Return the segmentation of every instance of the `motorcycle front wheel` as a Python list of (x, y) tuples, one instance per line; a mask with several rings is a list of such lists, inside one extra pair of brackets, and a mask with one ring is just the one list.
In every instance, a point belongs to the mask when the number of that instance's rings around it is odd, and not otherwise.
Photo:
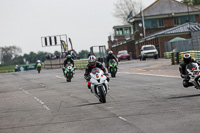
[(114, 68), (112, 68), (111, 77), (116, 77), (116, 72)]
[(72, 77), (71, 73), (66, 74), (68, 75), (66, 78), (67, 83), (68, 82), (71, 82)]
[(99, 94), (100, 100), (98, 100), (102, 103), (106, 103), (106, 96), (104, 90), (103, 92), (103, 87), (102, 86), (98, 86)]

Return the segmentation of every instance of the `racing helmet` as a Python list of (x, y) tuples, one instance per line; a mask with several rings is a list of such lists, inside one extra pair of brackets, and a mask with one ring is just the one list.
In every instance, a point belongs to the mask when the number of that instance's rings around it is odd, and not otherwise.
[(108, 54), (109, 55), (111, 56), (113, 53), (113, 51), (109, 51)]
[(88, 61), (90, 66), (95, 67), (96, 63), (96, 58), (93, 54), (92, 56), (89, 56)]
[(38, 60), (37, 60), (38, 63), (42, 61)]
[(183, 61), (187, 64), (189, 64), (191, 61), (191, 55), (189, 54), (184, 54), (183, 59)]

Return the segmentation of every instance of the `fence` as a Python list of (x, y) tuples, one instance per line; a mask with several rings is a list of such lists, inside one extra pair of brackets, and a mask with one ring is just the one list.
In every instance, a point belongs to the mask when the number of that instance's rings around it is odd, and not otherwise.
[(193, 50), (197, 50), (200, 51), (200, 44), (199, 46), (200, 42), (200, 31), (193, 31), (195, 32), (191, 32), (192, 40)]
[(190, 39), (185, 39), (187, 40), (183, 40), (172, 42), (165, 42), (165, 51), (168, 52), (172, 52), (170, 51), (176, 52), (180, 52), (194, 50), (195, 48), (192, 44), (192, 40)]

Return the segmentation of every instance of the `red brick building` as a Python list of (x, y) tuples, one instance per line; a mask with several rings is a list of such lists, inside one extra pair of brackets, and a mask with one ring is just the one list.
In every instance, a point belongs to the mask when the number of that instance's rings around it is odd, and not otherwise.
[[(136, 52), (132, 54), (136, 57), (138, 57), (140, 53), (140, 49), (142, 45), (149, 44), (154, 44), (157, 48), (161, 57), (163, 57), (163, 54), (165, 50), (164, 46), (164, 42), (166, 42), (176, 37), (190, 38), (191, 37), (190, 32), (188, 29), (189, 26), (190, 28), (190, 24), (199, 23), (200, 21), (200, 10), (197, 8), (193, 6), (189, 6), (186, 4), (179, 2), (175, 0), (157, 0), (152, 4), (148, 7), (143, 10), (142, 13), (140, 13), (134, 16), (129, 15), (128, 18), (128, 22), (132, 25), (133, 29), (133, 32), (135, 36), (135, 41), (132, 41), (131, 45), (135, 45), (135, 49), (132, 50), (130, 49), (127, 50)], [(120, 47), (127, 48), (124, 46), (129, 44), (123, 43), (124, 47), (122, 46), (118, 46), (114, 43), (113, 43), (109, 45), (110, 48), (111, 46), (113, 51), (117, 51)], [(169, 29), (174, 32), (168, 32)], [(144, 22), (144, 26), (142, 26), (142, 22)], [(176, 28), (174, 29), (170, 29), (171, 28)], [(185, 25), (183, 24), (188, 23)], [(177, 30), (179, 29), (180, 31)]]
[(128, 50), (129, 53), (132, 53), (132, 55), (132, 57), (135, 57), (135, 55), (134, 56), (133, 54), (135, 54), (135, 48), (132, 32), (132, 28), (131, 25), (122, 25), (118, 26), (114, 26), (113, 28), (114, 30), (114, 34), (113, 39), (110, 35), (108, 39), (108, 46), (110, 51), (111, 49), (116, 56), (118, 52), (118, 51), (123, 50)]
[(181, 25), (187, 22), (195, 22), (199, 23), (200, 22), (200, 18), (199, 17), (200, 11), (199, 9), (194, 7), (195, 6), (189, 6), (186, 4), (179, 2), (175, 0), (158, 0), (156, 1), (148, 7), (143, 10), (142, 13), (140, 13), (136, 15), (133, 17), (130, 16), (128, 20), (133, 26), (133, 31), (135, 32), (139, 31), (139, 32), (143, 33), (142, 26), (141, 27), (139, 25), (141, 24), (142, 25), (142, 18), (144, 18), (144, 27), (146, 35), (147, 36), (153, 33), (157, 32)]
[(155, 33), (148, 36), (137, 41), (135, 41), (136, 54), (137, 58), (140, 54), (140, 50), (143, 45), (152, 44), (156, 47), (159, 53), (159, 55), (162, 59), (164, 57), (165, 47), (165, 42), (167, 42), (176, 37), (179, 37), (187, 39), (191, 38), (191, 32), (189, 28), (189, 27), (194, 26), (199, 24), (195, 23), (193, 23), (189, 22), (172, 28), (170, 28), (166, 30)]

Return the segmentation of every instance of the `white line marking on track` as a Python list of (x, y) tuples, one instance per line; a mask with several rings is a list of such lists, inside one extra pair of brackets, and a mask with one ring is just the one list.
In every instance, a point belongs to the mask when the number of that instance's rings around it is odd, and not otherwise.
[(163, 77), (176, 78), (181, 78), (178, 76), (173, 76), (163, 75), (151, 74), (137, 73), (123, 72), (117, 72), (119, 73), (128, 74), (132, 74), (143, 75), (154, 76)]
[[(45, 104), (45, 103), (38, 98), (34, 96), (33, 97), (34, 99), (42, 105), (45, 109), (49, 111), (50, 110), (48, 106), (46, 105)], [(32, 94), (22, 88), (20, 88), (21, 91), (30, 96), (32, 96)]]
[(120, 119), (127, 122), (128, 121), (124, 118), (120, 116), (119, 119)]
[(61, 77), (56, 75), (56, 77), (61, 79), (65, 79), (67, 78)]

